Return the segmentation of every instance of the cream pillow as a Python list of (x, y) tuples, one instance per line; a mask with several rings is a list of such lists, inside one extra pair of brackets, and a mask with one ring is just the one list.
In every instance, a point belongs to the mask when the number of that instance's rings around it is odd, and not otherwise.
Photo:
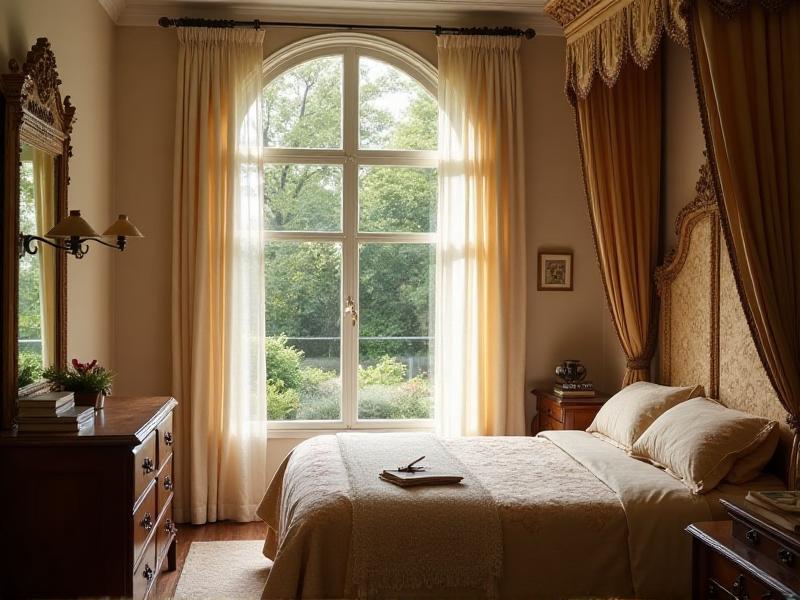
[(728, 474), (736, 460), (751, 453), (767, 439), (778, 426), (777, 422), (724, 407), (715, 401), (704, 398), (695, 398), (679, 404), (663, 413), (633, 445), (632, 456), (652, 462), (683, 482), (692, 492), (697, 494), (709, 492)]
[(704, 395), (702, 386), (677, 387), (664, 386), (648, 382), (637, 382), (624, 388), (605, 403), (587, 429), (588, 432), (630, 453), (633, 444), (660, 415), (674, 406), (691, 398)]
[(772, 430), (766, 437), (764, 441), (751, 452), (741, 457), (735, 462), (725, 478), (727, 482), (735, 484), (741, 484), (749, 481), (759, 476), (774, 454), (780, 439), (780, 427), (776, 426)]

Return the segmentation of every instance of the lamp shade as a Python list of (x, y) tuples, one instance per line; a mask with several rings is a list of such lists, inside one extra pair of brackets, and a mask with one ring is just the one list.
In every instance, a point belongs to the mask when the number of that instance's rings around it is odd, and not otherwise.
[(54, 226), (45, 236), (49, 238), (58, 239), (74, 237), (89, 238), (95, 238), (100, 236), (81, 216), (80, 210), (70, 210), (69, 215)]
[(130, 237), (137, 237), (141, 238), (144, 237), (137, 227), (129, 221), (127, 215), (121, 213), (118, 218), (103, 234), (105, 236)]

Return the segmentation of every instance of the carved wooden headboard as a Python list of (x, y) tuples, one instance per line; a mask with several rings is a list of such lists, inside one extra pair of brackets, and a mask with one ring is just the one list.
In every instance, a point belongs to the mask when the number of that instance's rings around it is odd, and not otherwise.
[(781, 427), (781, 443), (771, 468), (790, 485), (794, 486), (796, 462), (790, 460), (793, 434), (786, 422), (787, 413), (780, 403), (758, 355), (739, 297), (729, 256), (721, 230), (720, 217), (708, 163), (701, 168), (695, 199), (682, 209), (676, 222), (677, 246), (656, 271), (656, 280), (661, 301), (660, 330), (660, 382), (667, 385), (704, 385), (707, 396), (717, 399), (726, 406), (779, 421)]

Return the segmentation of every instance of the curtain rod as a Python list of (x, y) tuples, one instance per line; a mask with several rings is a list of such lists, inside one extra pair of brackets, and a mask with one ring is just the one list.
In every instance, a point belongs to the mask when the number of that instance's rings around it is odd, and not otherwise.
[(367, 30), (402, 31), (433, 32), (437, 35), (448, 34), (469, 35), (521, 36), (531, 40), (536, 34), (535, 29), (529, 28), (523, 30), (510, 27), (500, 27), (494, 28), (486, 27), (464, 28), (436, 26), (431, 27), (411, 26), (346, 24), (262, 21), (257, 19), (249, 21), (196, 18), (187, 17), (177, 18), (161, 17), (157, 23), (162, 27), (194, 27), (217, 28), (252, 27), (256, 29), (263, 27), (292, 27), (326, 29)]

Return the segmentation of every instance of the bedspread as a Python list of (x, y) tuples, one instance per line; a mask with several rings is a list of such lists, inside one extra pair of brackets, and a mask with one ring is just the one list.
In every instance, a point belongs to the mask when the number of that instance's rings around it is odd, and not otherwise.
[[(536, 598), (637, 597), (676, 598), (689, 596), (689, 569), (682, 576), (671, 565), (684, 565), (685, 556), (674, 556), (675, 547), (689, 552), (689, 539), (682, 530), (687, 521), (709, 519), (707, 503), (675, 487), (680, 484), (664, 472), (638, 461), (584, 432), (550, 432), (547, 437), (491, 437), (442, 439), (444, 446), (473, 473), (497, 503), (503, 538), (503, 573), (499, 595), (504, 598)], [(264, 590), (263, 598), (356, 598), (360, 594), (352, 582), (351, 538), (352, 508), (348, 477), (335, 436), (319, 436), (301, 443), (281, 465), (257, 513), (269, 525), (264, 554), (275, 560)], [(634, 477), (613, 474), (629, 472), (632, 463), (644, 467), (646, 486), (668, 490), (663, 494), (648, 495)], [(428, 597), (482, 597), (477, 590), (431, 591)], [(663, 519), (665, 511), (677, 514), (661, 529), (647, 521)], [(674, 573), (665, 590), (659, 590), (665, 571)], [(653, 535), (670, 537), (656, 544)], [(418, 590), (408, 597), (423, 597)], [(646, 551), (648, 560), (637, 558)]]

